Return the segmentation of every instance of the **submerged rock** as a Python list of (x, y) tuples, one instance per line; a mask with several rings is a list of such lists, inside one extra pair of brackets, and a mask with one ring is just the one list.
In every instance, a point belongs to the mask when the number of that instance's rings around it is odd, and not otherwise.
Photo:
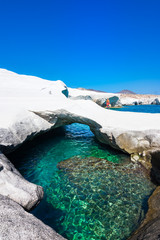
[(77, 157), (73, 157), (66, 160), (62, 161), (57, 164), (58, 169), (63, 169), (65, 171), (71, 171), (69, 172), (76, 171), (85, 171), (86, 169), (90, 169), (94, 171), (96, 169), (106, 169), (113, 166), (114, 165), (105, 159), (98, 158), (94, 157), (89, 157), (82, 159), (84, 158)]
[[(88, 229), (91, 233), (91, 236), (98, 236), (94, 239), (101, 239), (100, 236), (104, 239), (127, 239), (131, 231), (135, 230), (135, 228), (144, 217), (144, 211), (143, 207), (145, 206), (144, 200), (153, 188), (154, 190), (154, 185), (150, 183), (148, 179), (146, 179), (144, 170), (141, 166), (133, 164), (127, 158), (118, 163), (109, 162), (107, 159), (103, 159), (92, 157), (83, 158), (77, 157), (72, 157), (72, 158), (59, 162), (57, 167), (61, 170), (57, 173), (63, 187), (62, 192), (58, 191), (59, 195), (57, 200), (61, 200), (63, 204), (62, 204), (57, 205), (66, 211), (66, 222), (69, 217), (73, 219), (73, 227), (76, 221), (81, 226), (81, 220), (84, 216), (84, 222), (87, 223)], [(49, 193), (53, 195), (55, 185), (53, 182)], [(79, 213), (75, 216), (74, 211)], [(143, 200), (143, 206), (141, 205)], [(89, 239), (88, 237), (83, 239)], [(142, 193), (144, 194), (142, 198)], [(68, 207), (61, 206), (64, 205)]]
[(20, 205), (6, 197), (0, 195), (0, 239), (3, 240), (56, 240), (62, 240), (66, 239), (64, 238), (58, 234), (52, 229), (33, 216), (32, 214), (26, 212)]
[[(92, 172), (99, 171), (97, 170), (102, 171), (107, 173), (108, 170), (117, 170), (115, 171), (120, 172), (123, 174), (129, 174), (129, 173), (133, 174), (137, 174), (144, 175), (148, 177), (148, 173), (145, 168), (142, 167), (144, 166), (137, 164), (138, 165), (133, 164), (129, 161), (129, 157), (126, 155), (127, 156), (122, 158), (124, 159), (119, 162), (121, 163), (115, 163), (111, 162), (106, 159), (99, 158), (95, 157), (89, 157), (83, 158), (76, 156), (70, 158), (66, 160), (62, 161), (57, 164), (57, 168), (67, 173), (67, 174), (75, 176), (76, 173), (82, 173), (87, 171), (87, 173)], [(73, 180), (74, 182), (74, 177)]]

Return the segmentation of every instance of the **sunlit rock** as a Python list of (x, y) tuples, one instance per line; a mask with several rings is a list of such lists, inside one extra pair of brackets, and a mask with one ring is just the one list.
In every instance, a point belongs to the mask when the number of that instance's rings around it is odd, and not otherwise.
[(121, 104), (119, 100), (118, 94), (110, 93), (100, 92), (83, 89), (76, 89), (68, 88), (69, 92), (69, 96), (71, 99), (78, 100), (91, 100), (98, 104), (99, 105), (103, 107), (107, 106), (106, 105), (106, 100), (109, 99), (110, 101), (111, 106), (113, 107), (118, 106), (116, 107), (121, 106)]
[(20, 205), (6, 197), (0, 195), (0, 239), (3, 240), (16, 240), (20, 239), (27, 240), (31, 239), (36, 240), (65, 240), (65, 238), (64, 238), (58, 234), (52, 229), (33, 216), (33, 215), (25, 211)]
[[(43, 132), (48, 131), (53, 128), (76, 122), (88, 125), (99, 140), (100, 141), (122, 151), (129, 153), (129, 154), (143, 152), (141, 151), (160, 147), (160, 114), (155, 114), (123, 112), (118, 112), (105, 109), (100, 107), (92, 101), (80, 100), (72, 100), (67, 98), (62, 92), (65, 88), (65, 86), (61, 81), (53, 82), (40, 79), (35, 77), (19, 75), (5, 70), (0, 70), (0, 79), (1, 83), (0, 94), (0, 109), (2, 114), (0, 120), (0, 149), (4, 152), (10, 151), (21, 144), (25, 141)], [(51, 87), (51, 95), (49, 89)], [(95, 93), (99, 95), (103, 93)]]
[(17, 171), (11, 162), (2, 154), (0, 154), (0, 195), (2, 195), (8, 197), (19, 204), (23, 207), (28, 210), (32, 209), (35, 205), (37, 205), (42, 198), (43, 196), (43, 191), (42, 187), (29, 182), (23, 178), (21, 174)]

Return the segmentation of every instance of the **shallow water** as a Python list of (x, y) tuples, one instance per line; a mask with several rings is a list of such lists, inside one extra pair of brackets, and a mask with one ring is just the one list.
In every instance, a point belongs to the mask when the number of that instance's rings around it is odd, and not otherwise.
[(45, 193), (45, 197), (39, 205), (33, 212), (33, 214), (52, 227), (58, 232), (68, 239), (80, 240), (127, 239), (131, 232), (136, 229), (142, 219), (143, 219), (147, 209), (147, 200), (155, 187), (144, 175), (143, 171), (131, 163), (128, 156), (97, 143), (88, 126), (77, 124), (73, 124), (64, 128), (58, 129), (48, 135), (38, 138), (22, 148), (16, 153), (10, 155), (9, 157), (27, 180), (43, 186)]

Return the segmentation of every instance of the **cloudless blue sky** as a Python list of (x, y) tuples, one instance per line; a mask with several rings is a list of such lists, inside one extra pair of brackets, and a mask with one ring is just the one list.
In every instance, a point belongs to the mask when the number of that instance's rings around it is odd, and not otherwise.
[(152, 93), (160, 94), (160, 0), (47, 0), (43, 1), (39, 0), (0, 0), (0, 67), (19, 73), (24, 74), (32, 75), (51, 80), (62, 79), (69, 87), (78, 87), (93, 88), (110, 92), (116, 92), (125, 89), (129, 89), (139, 93)]

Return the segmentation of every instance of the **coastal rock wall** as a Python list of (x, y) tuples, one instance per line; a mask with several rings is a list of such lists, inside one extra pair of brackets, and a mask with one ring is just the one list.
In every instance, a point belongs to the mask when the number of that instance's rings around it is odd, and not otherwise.
[(140, 226), (133, 234), (128, 240), (138, 240), (136, 239), (149, 240), (156, 239), (158, 240), (160, 235), (160, 207), (159, 203), (160, 195), (160, 187), (157, 187), (156, 189), (151, 196), (148, 201), (148, 205), (149, 209), (144, 220), (141, 224)]

